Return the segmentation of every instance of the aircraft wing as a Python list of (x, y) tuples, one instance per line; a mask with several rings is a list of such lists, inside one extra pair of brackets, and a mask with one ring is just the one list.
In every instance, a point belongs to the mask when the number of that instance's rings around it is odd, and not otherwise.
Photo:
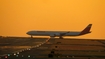
[(64, 33), (60, 33), (60, 36), (62, 36), (70, 32), (66, 32)]

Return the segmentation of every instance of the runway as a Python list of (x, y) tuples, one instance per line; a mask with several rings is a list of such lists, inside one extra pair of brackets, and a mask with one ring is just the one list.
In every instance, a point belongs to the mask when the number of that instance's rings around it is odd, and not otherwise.
[[(32, 39), (26, 39), (28, 40), (22, 39), (24, 40), (20, 39), (22, 40), (20, 41), (19, 40), (18, 38), (17, 41), (18, 42), (21, 42), (22, 41), (22, 44), (17, 45), (19, 44), (17, 43), (15, 45), (16, 46), (21, 46), (22, 50), (21, 48), (20, 50), (18, 47), (18, 50), (14, 50), (14, 51), (18, 51), (13, 53), (13, 51), (12, 52), (6, 53), (5, 54), (7, 55), (1, 56), (1, 59), (50, 59), (48, 58), (57, 59), (105, 59), (105, 40), (95, 39), (88, 39), (90, 40), (86, 39), (56, 39), (58, 38), (52, 39), (37, 39), (39, 38), (35, 39), (34, 38)], [(27, 46), (29, 47), (23, 48), (22, 47), (22, 46)], [(54, 57), (49, 57), (49, 54), (53, 56)], [(15, 43), (16, 41), (14, 41)], [(9, 46), (11, 46), (10, 44)], [(13, 45), (11, 45), (13, 46), (15, 46)], [(13, 44), (13, 41), (12, 43)]]

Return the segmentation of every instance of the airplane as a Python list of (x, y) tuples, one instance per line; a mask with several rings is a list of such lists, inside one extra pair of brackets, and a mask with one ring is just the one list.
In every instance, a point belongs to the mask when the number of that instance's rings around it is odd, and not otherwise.
[(91, 29), (92, 24), (89, 24), (86, 28), (81, 31), (37, 31), (39, 30), (33, 31), (29, 31), (25, 34), (31, 35), (31, 38), (33, 38), (33, 36), (50, 36), (51, 38), (58, 37), (61, 39), (63, 39), (63, 36), (80, 36), (86, 34), (91, 33), (90, 29)]

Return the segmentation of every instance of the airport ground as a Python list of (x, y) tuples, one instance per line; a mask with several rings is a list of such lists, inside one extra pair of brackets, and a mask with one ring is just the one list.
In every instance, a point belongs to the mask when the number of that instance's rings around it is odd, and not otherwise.
[(35, 38), (32, 39), (28, 38), (1, 38), (0, 41), (0, 53), (1, 59), (52, 59), (50, 58), (55, 59), (105, 59), (105, 40), (95, 39), (71, 39), (73, 38), (69, 39), (59, 39), (55, 38), (51, 39), (43, 38), (45, 39)]

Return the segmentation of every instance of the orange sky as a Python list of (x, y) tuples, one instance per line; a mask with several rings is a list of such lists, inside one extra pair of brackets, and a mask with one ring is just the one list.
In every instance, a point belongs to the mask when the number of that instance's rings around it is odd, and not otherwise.
[(62, 30), (75, 31), (79, 31), (84, 29), (87, 25), (91, 23), (93, 24), (92, 29), (91, 28), (92, 33), (82, 36), (76, 38), (105, 38), (105, 0), (1, 0), (0, 3), (0, 35), (7, 36), (29, 36), (26, 33), (27, 31), (32, 30)]

